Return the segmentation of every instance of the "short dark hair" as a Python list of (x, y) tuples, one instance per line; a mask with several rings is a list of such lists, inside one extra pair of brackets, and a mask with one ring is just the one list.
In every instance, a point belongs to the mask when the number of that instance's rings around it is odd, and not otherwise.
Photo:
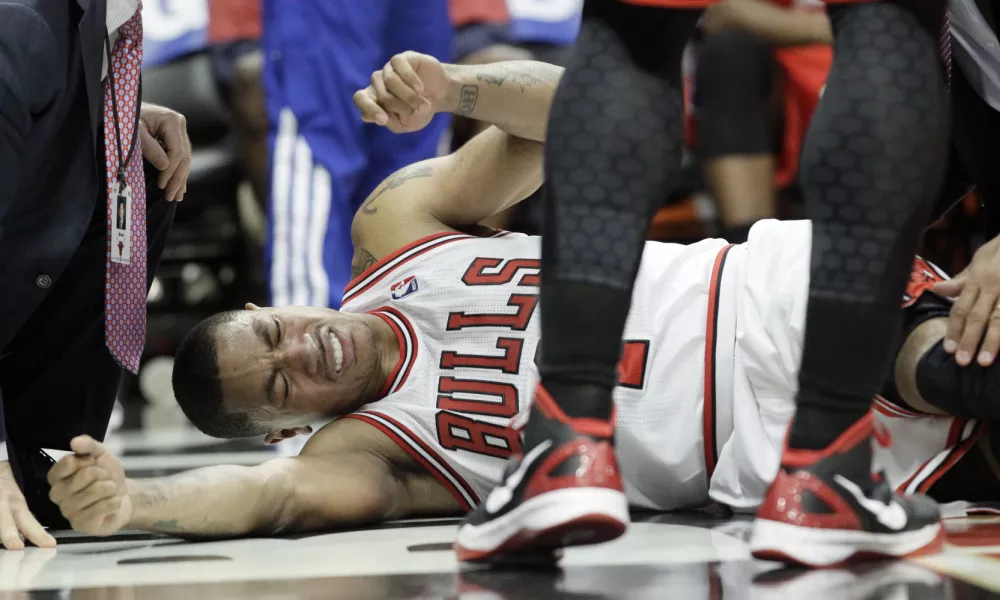
[(218, 329), (238, 316), (240, 311), (227, 311), (212, 316), (200, 322), (188, 333), (179, 346), (174, 359), (172, 382), (175, 397), (186, 416), (199, 430), (208, 435), (219, 438), (235, 438), (260, 436), (267, 432), (267, 427), (257, 423), (246, 411), (235, 411), (225, 406), (218, 360), (216, 336)]

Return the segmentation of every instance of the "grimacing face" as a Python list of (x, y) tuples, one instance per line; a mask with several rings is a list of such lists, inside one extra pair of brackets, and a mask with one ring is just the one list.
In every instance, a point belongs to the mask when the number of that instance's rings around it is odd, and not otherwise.
[(293, 306), (276, 308), (260, 308), (248, 303), (246, 310), (216, 330), (217, 355), (224, 401), (230, 410), (246, 410), (265, 415), (276, 424), (307, 424), (310, 419), (337, 416), (353, 410), (369, 391), (380, 372), (380, 355), (374, 323), (368, 315), (349, 314), (323, 308)]

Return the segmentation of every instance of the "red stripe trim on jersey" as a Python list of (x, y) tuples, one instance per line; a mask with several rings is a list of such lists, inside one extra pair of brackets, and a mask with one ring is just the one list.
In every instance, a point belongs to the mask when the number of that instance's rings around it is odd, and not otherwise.
[(943, 463), (936, 469), (918, 486), (917, 491), (920, 493), (925, 493), (949, 470), (972, 449), (985, 429), (984, 425), (980, 424), (974, 430), (968, 439), (959, 446), (955, 447)]
[(406, 381), (416, 359), (419, 347), (417, 335), (409, 320), (396, 309), (389, 307), (381, 307), (370, 312), (388, 324), (396, 336), (400, 349), (400, 357), (379, 393), (379, 398), (384, 397), (399, 390)]
[(891, 408), (881, 404), (876, 401), (873, 405), (873, 410), (874, 410), (882, 415), (892, 418), (903, 419), (907, 419), (912, 417), (900, 413), (893, 410)]
[(911, 476), (899, 485), (897, 487), (896, 492), (902, 494), (906, 494), (906, 491), (917, 477), (933, 462), (939, 459), (939, 453), (924, 463), (918, 468), (914, 472)]
[(929, 416), (937, 416), (928, 414), (915, 412), (899, 406), (887, 400), (880, 395), (876, 395), (874, 401), (873, 406), (876, 411), (886, 416), (894, 418), (925, 418)]
[(716, 395), (715, 369), (717, 344), (718, 294), (727, 255), (734, 245), (730, 244), (720, 250), (715, 260), (711, 276), (708, 299), (705, 341), (704, 370), (703, 433), (704, 455), (708, 478), (711, 478), (718, 460), (718, 452), (716, 436), (716, 413), (715, 409)]
[(947, 446), (952, 447), (960, 441), (962, 432), (968, 421), (956, 419), (952, 423), (947, 440)]
[(382, 413), (371, 411), (363, 411), (346, 415), (343, 418), (352, 418), (366, 423), (376, 428), (393, 440), (396, 444), (420, 464), (451, 493), (463, 509), (469, 511), (479, 503), (478, 496), (463, 478), (436, 452), (406, 427), (394, 419)]
[(357, 296), (363, 293), (390, 274), (394, 270), (408, 261), (439, 247), (457, 241), (467, 239), (476, 239), (471, 236), (454, 232), (445, 232), (425, 237), (401, 248), (380, 260), (348, 284), (344, 291), (343, 304), (345, 304)]
[(718, 567), (716, 563), (711, 563), (707, 565), (708, 569), (708, 600), (722, 600), (724, 596), (724, 589), (721, 577), (718, 571)]
[[(959, 450), (961, 446), (951, 445), (941, 452), (936, 454), (917, 468), (912, 475), (897, 487), (897, 493), (912, 494), (930, 478), (934, 476), (934, 482), (938, 479), (960, 458), (966, 454), (971, 445), (960, 452), (955, 460), (952, 460), (954, 454)], [(972, 422), (964, 421), (961, 431), (965, 433), (963, 428), (972, 426), (967, 434), (966, 442), (970, 441), (974, 442), (979, 436), (981, 428), (977, 428)], [(949, 433), (949, 442), (952, 437)]]

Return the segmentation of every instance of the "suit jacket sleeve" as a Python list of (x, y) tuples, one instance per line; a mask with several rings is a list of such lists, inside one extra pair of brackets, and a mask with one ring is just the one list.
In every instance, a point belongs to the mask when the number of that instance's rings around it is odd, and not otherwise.
[(57, 60), (58, 48), (55, 38), (48, 24), (37, 12), (21, 3), (0, 3), (0, 224), (15, 200), (15, 195), (19, 185), (19, 176), (25, 140), (35, 119), (47, 106), (64, 80), (64, 71)]

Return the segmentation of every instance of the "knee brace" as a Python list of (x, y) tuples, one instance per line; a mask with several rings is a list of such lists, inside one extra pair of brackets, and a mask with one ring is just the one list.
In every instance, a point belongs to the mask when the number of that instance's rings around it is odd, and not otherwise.
[(773, 145), (768, 126), (771, 120), (768, 113), (768, 102), (773, 86), (773, 50), (770, 44), (750, 33), (731, 29), (709, 37), (698, 45), (695, 91), (695, 102), (698, 112), (698, 153), (704, 159), (741, 154), (769, 154), (773, 152)]
[[(975, 363), (965, 367), (958, 366), (953, 354), (945, 353), (941, 340), (931, 346), (918, 362), (916, 374), (917, 388), (922, 398), (929, 404), (952, 416), (973, 419), (995, 419), (1000, 417), (1000, 364), (989, 367), (982, 367)], [(904, 309), (904, 340), (922, 323), (935, 318), (947, 318), (953, 303), (930, 292), (924, 292)], [(911, 408), (898, 394), (891, 372), (882, 395), (888, 400), (899, 406)]]
[(975, 363), (963, 367), (957, 364), (953, 354), (945, 353), (942, 341), (938, 341), (921, 357), (917, 367), (917, 387), (923, 399), (928, 403), (953, 416), (962, 418), (990, 420), (1000, 418), (1000, 364), (983, 367)]

